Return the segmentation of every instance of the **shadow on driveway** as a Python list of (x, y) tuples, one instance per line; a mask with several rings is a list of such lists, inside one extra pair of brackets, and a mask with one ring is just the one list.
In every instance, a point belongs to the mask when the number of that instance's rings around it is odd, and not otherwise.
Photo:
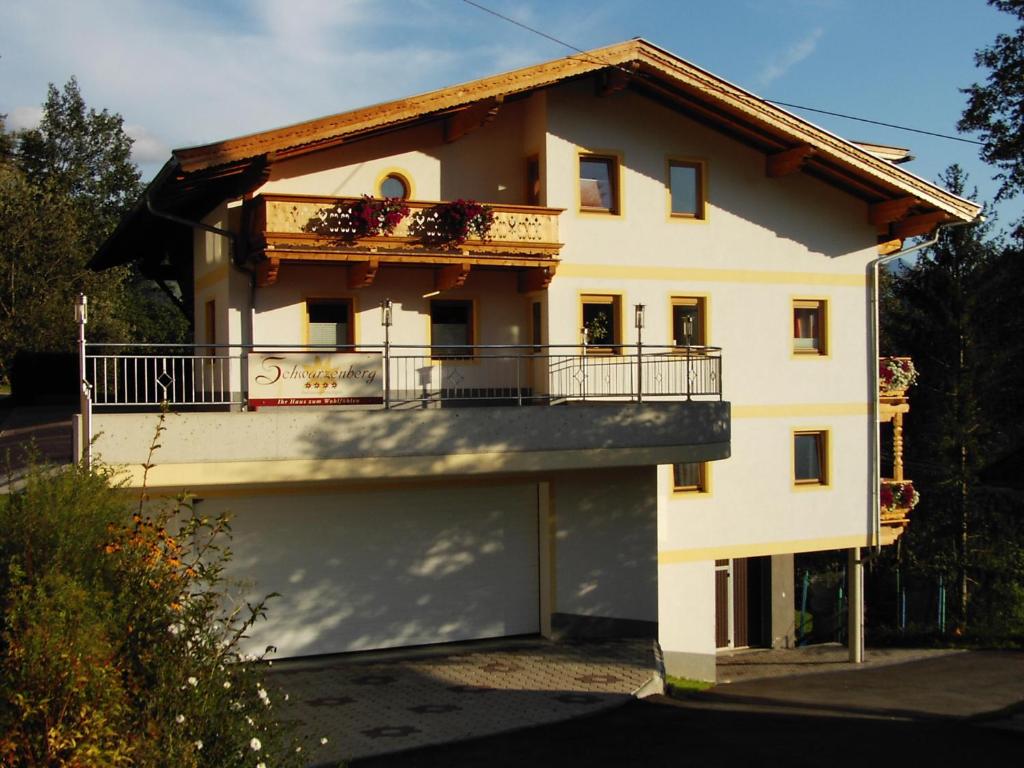
[(1024, 700), (1024, 654), (975, 651), (874, 669), (756, 680), (724, 686), (678, 701), (658, 695), (582, 719), (492, 737), (355, 762), (359, 768), (394, 766), (514, 766), (529, 765), (644, 766), (731, 765), (843, 767), (879, 764), (945, 765), (974, 764), (981, 760), (1002, 764), (1017, 762), (1024, 743), (1022, 704)]

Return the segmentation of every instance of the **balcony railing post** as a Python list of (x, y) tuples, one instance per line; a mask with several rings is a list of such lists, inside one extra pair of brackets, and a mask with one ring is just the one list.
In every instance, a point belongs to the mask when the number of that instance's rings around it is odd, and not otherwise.
[(685, 373), (686, 385), (686, 396), (688, 401), (692, 400), (691, 383), (692, 368), (691, 365), (691, 348), (689, 344), (686, 345), (686, 369)]

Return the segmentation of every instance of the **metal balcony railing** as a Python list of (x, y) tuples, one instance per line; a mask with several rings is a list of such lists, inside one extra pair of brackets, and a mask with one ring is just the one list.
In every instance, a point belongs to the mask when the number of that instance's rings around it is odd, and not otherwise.
[[(337, 353), (357, 353), (365, 360), (368, 355), (380, 372), (377, 397), (367, 400), (385, 408), (453, 407), (477, 405), (529, 405), (589, 401), (722, 399), (721, 348), (712, 347), (676, 347), (645, 345), (623, 345), (614, 347), (497, 345), (451, 346), (383, 345), (329, 346), (255, 345), (138, 346), (89, 343), (85, 345), (84, 374), (92, 405), (126, 408), (167, 405), (224, 408), (246, 406), (252, 396), (249, 369), (255, 355), (273, 355), (275, 360), (296, 360), (296, 367), (312, 356), (328, 358)], [(316, 404), (317, 384), (313, 383), (312, 399), (293, 404)], [(334, 404), (327, 391), (322, 404)]]

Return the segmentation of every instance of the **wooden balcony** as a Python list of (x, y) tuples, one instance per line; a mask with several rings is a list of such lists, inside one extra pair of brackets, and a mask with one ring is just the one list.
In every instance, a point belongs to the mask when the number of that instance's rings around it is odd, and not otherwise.
[(262, 194), (246, 204), (247, 257), (257, 268), (259, 286), (274, 284), (282, 265), (290, 263), (336, 263), (348, 266), (348, 285), (353, 289), (371, 285), (381, 265), (434, 267), (439, 291), (463, 284), (472, 269), (485, 268), (517, 271), (521, 292), (545, 288), (556, 271), (561, 244), (558, 240), (558, 217), (563, 209), (510, 205), (491, 205), (494, 220), (486, 239), (473, 236), (458, 244), (446, 243), (435, 236), (433, 213), (438, 202), (406, 201), (411, 213), (401, 220), (390, 235), (354, 237), (346, 218), (346, 208), (358, 198)]

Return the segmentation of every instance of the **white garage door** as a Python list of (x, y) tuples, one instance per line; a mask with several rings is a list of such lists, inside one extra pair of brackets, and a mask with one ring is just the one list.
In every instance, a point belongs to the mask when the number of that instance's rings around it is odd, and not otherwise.
[(244, 650), (258, 653), (270, 644), (278, 647), (277, 657), (341, 652), (531, 633), (539, 631), (537, 496), (536, 485), (490, 485), (458, 488), (350, 492), (328, 495), (280, 494), (203, 501), (204, 515), (227, 508), (233, 513), (233, 558), (228, 575), (249, 581), (248, 600), (276, 591), (282, 595), (269, 601), (269, 620), (255, 625)]

